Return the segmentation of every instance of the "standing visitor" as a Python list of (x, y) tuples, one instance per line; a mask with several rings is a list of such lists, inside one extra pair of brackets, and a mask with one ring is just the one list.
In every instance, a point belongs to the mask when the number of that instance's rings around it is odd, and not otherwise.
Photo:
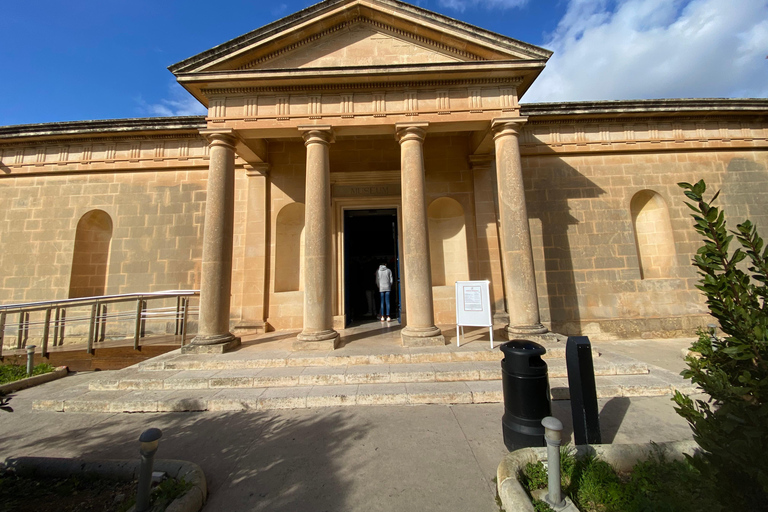
[(376, 273), (376, 282), (380, 295), (380, 321), (385, 322), (385, 308), (386, 310), (386, 320), (387, 322), (391, 321), (390, 316), (390, 308), (389, 299), (391, 288), (393, 281), (393, 276), (391, 270), (387, 268), (386, 264), (381, 264)]

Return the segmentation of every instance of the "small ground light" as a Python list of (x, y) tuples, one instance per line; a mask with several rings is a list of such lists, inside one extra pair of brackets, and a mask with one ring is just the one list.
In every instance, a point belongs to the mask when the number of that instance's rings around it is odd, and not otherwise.
[(157, 428), (150, 428), (143, 432), (139, 439), (141, 446), (140, 450), (141, 458), (140, 472), (138, 485), (136, 505), (136, 512), (143, 512), (149, 509), (150, 488), (152, 477), (154, 456), (157, 450), (160, 438), (162, 437), (162, 431)]
[(33, 372), (34, 366), (34, 353), (36, 346), (34, 345), (30, 345), (26, 347), (27, 353), (27, 367), (26, 369), (28, 377), (31, 377)]

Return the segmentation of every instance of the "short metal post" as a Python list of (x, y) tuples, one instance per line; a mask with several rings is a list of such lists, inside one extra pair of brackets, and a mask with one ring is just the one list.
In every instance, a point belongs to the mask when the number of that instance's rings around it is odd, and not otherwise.
[(138, 298), (137, 302), (135, 319), (134, 342), (134, 350), (139, 350), (139, 341), (141, 334), (141, 320), (143, 309), (143, 300)]
[(47, 349), (50, 330), (50, 324), (52, 312), (52, 308), (48, 308), (45, 313), (45, 317), (41, 353), (42, 357), (47, 357), (48, 353)]
[(34, 366), (34, 355), (35, 345), (31, 345), (26, 347), (27, 353), (27, 367), (26, 369), (28, 377), (31, 377), (33, 372)]
[(141, 443), (140, 453), (141, 457), (140, 471), (138, 484), (136, 505), (135, 512), (144, 512), (149, 510), (150, 496), (150, 490), (154, 458), (158, 446), (159, 440), (162, 436), (161, 430), (156, 428), (150, 428), (141, 434), (139, 440)]
[(554, 417), (548, 416), (541, 421), (545, 429), (545, 438), (547, 445), (548, 485), (548, 492), (544, 499), (547, 503), (555, 508), (562, 508), (565, 504), (562, 497), (561, 488), (560, 448), (563, 428), (561, 421)]
[(718, 340), (717, 339), (716, 333), (717, 325), (715, 324), (709, 324), (707, 325), (708, 329), (711, 343), (713, 351), (717, 351), (717, 347), (716, 344)]
[(66, 315), (67, 310), (63, 308), (61, 310), (60, 324), (59, 337), (59, 344), (60, 346), (64, 344), (65, 333)]

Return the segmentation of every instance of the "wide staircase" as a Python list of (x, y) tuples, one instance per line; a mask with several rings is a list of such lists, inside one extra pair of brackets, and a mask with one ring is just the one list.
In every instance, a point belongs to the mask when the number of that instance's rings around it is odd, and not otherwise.
[[(487, 337), (469, 335), (460, 349), (454, 342), (444, 347), (412, 348), (397, 346), (397, 329), (387, 329), (371, 333), (362, 344), (349, 343), (342, 348), (331, 352), (291, 352), (279, 334), (262, 335), (244, 343), (240, 350), (220, 355), (183, 355), (177, 350), (122, 370), (101, 373), (88, 382), (34, 403), (35, 409), (70, 412), (161, 412), (262, 410), (361, 405), (455, 404), (502, 402), (501, 351), (497, 347), (491, 351)], [(617, 354), (604, 352), (592, 346), (598, 398), (668, 395), (677, 389), (688, 393), (693, 391), (689, 383), (675, 373)], [(538, 341), (545, 345), (552, 399), (569, 399), (564, 337), (549, 334)], [(359, 334), (347, 333), (348, 340), (361, 338)]]

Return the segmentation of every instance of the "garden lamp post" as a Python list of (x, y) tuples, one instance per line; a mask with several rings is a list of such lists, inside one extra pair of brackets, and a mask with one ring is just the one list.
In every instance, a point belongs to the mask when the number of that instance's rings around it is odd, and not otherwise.
[(140, 472), (139, 476), (136, 505), (136, 512), (144, 512), (149, 509), (150, 495), (150, 488), (152, 476), (154, 457), (158, 447), (159, 440), (162, 436), (161, 430), (157, 428), (150, 428), (143, 432), (139, 439), (141, 446), (140, 450), (141, 458)]
[(34, 353), (36, 346), (34, 345), (30, 345), (26, 347), (27, 354), (26, 369), (27, 377), (31, 377), (33, 372), (34, 366)]

